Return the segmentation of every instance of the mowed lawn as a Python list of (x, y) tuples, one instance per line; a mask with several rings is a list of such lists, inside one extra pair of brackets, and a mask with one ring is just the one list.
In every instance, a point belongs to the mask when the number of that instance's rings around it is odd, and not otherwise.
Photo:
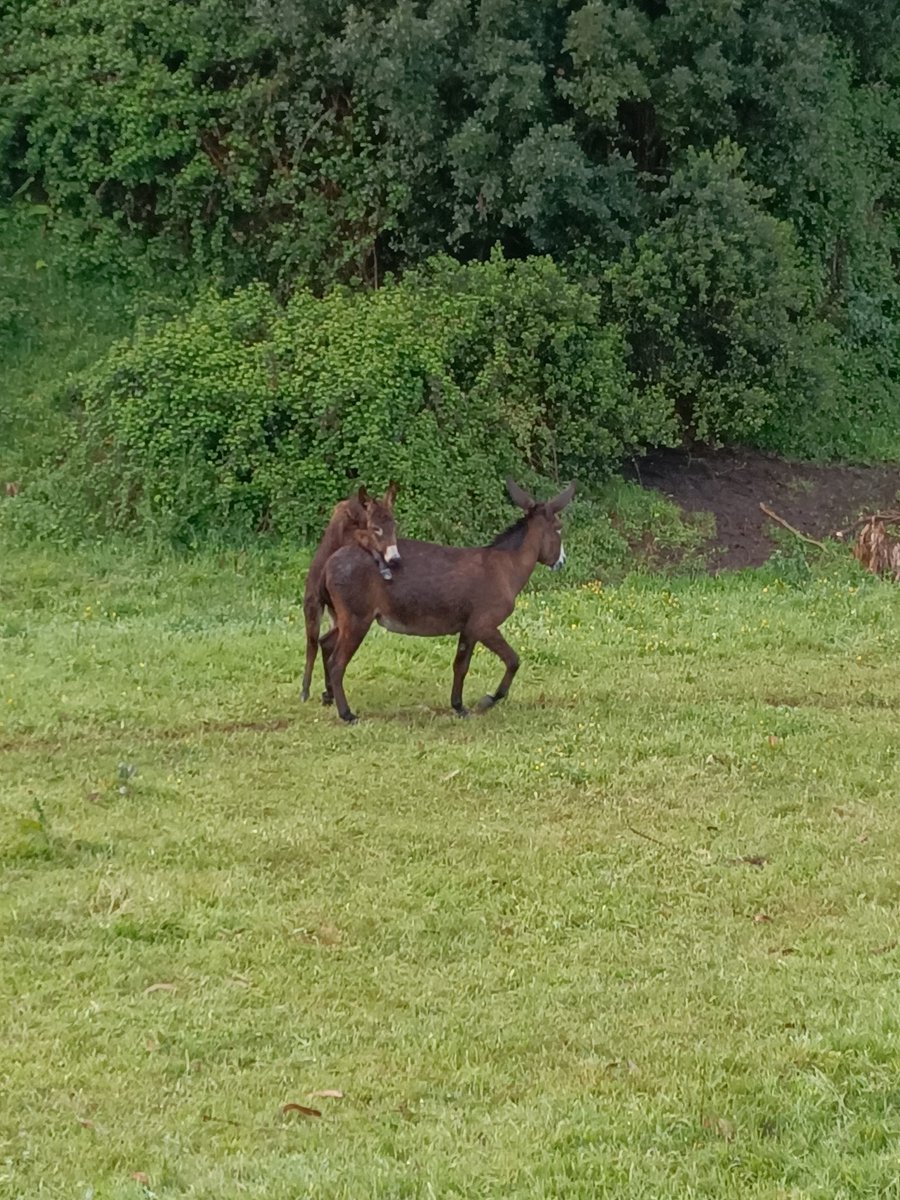
[[(900, 1197), (900, 589), (844, 570), (794, 588), (768, 575), (529, 590), (505, 628), (523, 663), (508, 702), (464, 723), (448, 711), (453, 644), (372, 633), (347, 673), (348, 698), (362, 721), (349, 729), (316, 703), (300, 705), (302, 561), (229, 555), (153, 563), (136, 555), (4, 552), (0, 564), (0, 830), (2, 841), (0, 1196), (130, 1198), (467, 1197), (721, 1197)], [(470, 702), (498, 682), (500, 663), (480, 650), (469, 681)]]

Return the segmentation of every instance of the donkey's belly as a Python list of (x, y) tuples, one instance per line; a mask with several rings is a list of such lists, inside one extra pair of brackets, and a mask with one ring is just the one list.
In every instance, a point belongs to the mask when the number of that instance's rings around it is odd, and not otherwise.
[(376, 620), (381, 626), (390, 632), (401, 634), (411, 634), (415, 632), (408, 626), (391, 617), (379, 615)]
[(442, 622), (429, 621), (427, 617), (409, 620), (404, 620), (392, 615), (379, 614), (376, 618), (378, 624), (390, 632), (411, 636), (421, 636), (425, 637), (445, 635), (459, 631), (456, 629), (450, 629)]

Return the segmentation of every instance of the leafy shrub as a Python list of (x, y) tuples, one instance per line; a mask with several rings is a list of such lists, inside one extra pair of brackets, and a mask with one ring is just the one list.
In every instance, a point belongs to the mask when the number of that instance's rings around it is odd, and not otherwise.
[(67, 230), (77, 261), (94, 266), (126, 257), (135, 239), (149, 239), (163, 263), (179, 271), (189, 263), (231, 283), (254, 276), (285, 280), (299, 277), (318, 286), (360, 274), (387, 203), (384, 175), (377, 168), (370, 129), (349, 109), (340, 83), (329, 69), (330, 43), (323, 12), (299, 54), (287, 49), (280, 35), (254, 20), (253, 6), (228, 0), (180, 0), (152, 6), (140, 0), (18, 0), (0, 12), (0, 37), (7, 69), (0, 75), (0, 190), (32, 189), (47, 201), (58, 224)]
[[(543, 253), (599, 279), (611, 266), (617, 311), (652, 408), (660, 388), (676, 400), (684, 426), (695, 437), (754, 439), (770, 446), (832, 454), (876, 448), (860, 430), (897, 431), (900, 328), (898, 141), (900, 98), (893, 5), (832, 0), (736, 2), (732, 0), (592, 0), (574, 7), (535, 0), (472, 6), (460, 0), (378, 0), (168, 0), (13, 0), (0, 7), (0, 191), (39, 199), (82, 263), (121, 263), (143, 241), (169, 274), (202, 273), (227, 288), (261, 278), (287, 293), (298, 281), (319, 293), (338, 282), (377, 287), (387, 271), (408, 271), (436, 252), (482, 260), (497, 243), (512, 257)], [(16, 334), (24, 319), (9, 300), (0, 302), (0, 326)]]
[(465, 267), (443, 258), (371, 294), (336, 289), (321, 299), (301, 290), (283, 308), (261, 283), (224, 298), (209, 294), (187, 315), (119, 344), (73, 387), (67, 399), (79, 416), (63, 462), (32, 495), (31, 510), (70, 525), (80, 511), (96, 529), (143, 528), (177, 540), (266, 529), (307, 538), (318, 533), (327, 507), (359, 481), (376, 488), (395, 478), (401, 486), (406, 531), (452, 539), (488, 534), (509, 518), (501, 480), (511, 472), (538, 486), (571, 475), (597, 479), (629, 448), (665, 438), (672, 424), (664, 407), (635, 396), (626, 367), (621, 333), (601, 320), (600, 303), (543, 258), (510, 264), (497, 253), (489, 262)]
[(675, 171), (660, 200), (665, 217), (645, 232), (608, 272), (615, 308), (628, 330), (634, 371), (646, 385), (662, 389), (673, 400), (685, 433), (702, 441), (751, 439), (781, 408), (829, 383), (817, 380), (811, 352), (823, 340), (811, 311), (812, 281), (792, 238), (790, 227), (764, 212), (760, 204), (766, 192), (741, 177), (742, 151), (725, 141), (713, 152), (690, 153), (683, 167)]

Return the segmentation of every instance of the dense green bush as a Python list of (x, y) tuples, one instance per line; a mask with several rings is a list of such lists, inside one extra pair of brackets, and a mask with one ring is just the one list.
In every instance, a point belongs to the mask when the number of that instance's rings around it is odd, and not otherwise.
[(0, 189), (38, 191), (68, 234), (78, 262), (93, 265), (128, 255), (133, 237), (148, 238), (162, 263), (182, 270), (187, 264), (231, 282), (256, 277), (324, 284), (361, 274), (371, 253), (375, 225), (388, 210), (383, 173), (373, 168), (372, 130), (343, 106), (339, 81), (329, 77), (325, 28), (317, 30), (300, 60), (252, 17), (252, 6), (227, 0), (176, 0), (151, 6), (140, 0), (19, 0), (0, 11), (0, 41), (6, 56), (0, 75)]
[(497, 253), (489, 262), (466, 267), (442, 258), (372, 294), (336, 289), (320, 299), (302, 290), (281, 307), (265, 285), (254, 285), (225, 298), (208, 295), (187, 315), (118, 345), (69, 391), (77, 422), (63, 462), (20, 508), (20, 520), (77, 526), (86, 519), (99, 530), (143, 527), (175, 540), (267, 529), (308, 538), (317, 535), (328, 507), (358, 481), (375, 488), (395, 478), (401, 488), (405, 527), (409, 532), (457, 539), (494, 532), (508, 515), (501, 482), (509, 471), (539, 485), (545, 477), (601, 477), (629, 447), (665, 440), (673, 425), (664, 405), (632, 390), (620, 331), (601, 321), (600, 303), (543, 258), (510, 263)]
[(742, 151), (725, 141), (713, 152), (689, 153), (685, 166), (676, 170), (660, 197), (664, 216), (635, 242), (607, 272), (615, 308), (630, 336), (633, 368), (643, 384), (659, 388), (674, 404), (686, 435), (706, 442), (751, 439), (767, 424), (816, 393), (837, 388), (837, 378), (821, 355), (814, 362), (811, 349), (827, 342), (828, 332), (813, 313), (814, 278), (797, 249), (791, 227), (763, 211), (764, 190), (747, 182), (740, 173)]

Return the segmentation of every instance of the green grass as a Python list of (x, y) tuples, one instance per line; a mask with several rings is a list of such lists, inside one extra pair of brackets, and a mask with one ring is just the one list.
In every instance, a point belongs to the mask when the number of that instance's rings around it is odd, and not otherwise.
[[(302, 560), (248, 555), (151, 562), (125, 550), (66, 555), (6, 550), (0, 580), (0, 833), (2, 840), (0, 1195), (14, 1197), (260, 1197), (740, 1197), (800, 1200), (900, 1196), (900, 1010), (898, 1006), (900, 590), (840, 567), (795, 588), (764, 574), (526, 593), (506, 628), (524, 661), (508, 703), (465, 723), (448, 715), (452, 644), (372, 634), (348, 672), (348, 695), (362, 722), (347, 729), (319, 705), (299, 705)], [(469, 699), (496, 683), (500, 665), (484, 652), (474, 660)], [(280, 1113), (290, 1101), (320, 1108), (322, 1119)], [(343, 1098), (310, 1098), (333, 1087)]]

